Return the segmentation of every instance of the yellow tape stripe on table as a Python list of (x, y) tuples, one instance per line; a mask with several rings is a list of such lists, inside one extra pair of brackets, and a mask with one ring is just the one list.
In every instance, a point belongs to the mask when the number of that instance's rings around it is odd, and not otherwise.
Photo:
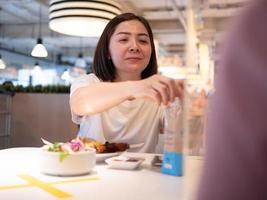
[(25, 180), (31, 184), (38, 187), (55, 196), (59, 198), (64, 198), (71, 197), (72, 195), (56, 188), (51, 185), (53, 184), (49, 183), (46, 183), (35, 178), (29, 175), (23, 174), (19, 175), (17, 175), (21, 178)]
[(9, 186), (0, 186), (0, 190), (13, 189), (27, 187), (31, 187), (35, 186), (40, 188), (49, 193), (59, 198), (67, 198), (72, 197), (72, 195), (68, 193), (53, 187), (53, 184), (70, 183), (78, 182), (91, 181), (97, 180), (100, 178), (95, 177), (79, 179), (66, 180), (60, 181), (51, 182), (49, 183), (41, 181), (34, 177), (26, 174), (21, 174), (17, 176), (24, 180), (28, 182), (28, 184), (8, 185)]

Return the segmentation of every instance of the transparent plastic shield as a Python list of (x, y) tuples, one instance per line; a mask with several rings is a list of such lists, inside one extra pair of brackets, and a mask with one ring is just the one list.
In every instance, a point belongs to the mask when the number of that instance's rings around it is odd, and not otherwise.
[(167, 151), (181, 153), (182, 151), (182, 109), (180, 100), (177, 97), (174, 102), (168, 107), (167, 106), (164, 110), (164, 151)]
[(201, 90), (197, 92), (191, 92), (189, 95), (189, 111), (187, 116), (188, 134), (188, 151), (189, 155), (196, 156), (202, 156), (204, 153), (204, 142), (206, 126), (206, 118), (207, 100), (207, 96), (204, 90)]

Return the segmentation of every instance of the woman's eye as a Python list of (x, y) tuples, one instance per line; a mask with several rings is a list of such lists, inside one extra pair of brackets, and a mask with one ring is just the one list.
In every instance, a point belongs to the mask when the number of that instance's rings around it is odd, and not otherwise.
[(139, 42), (145, 44), (149, 43), (149, 40), (146, 38), (139, 38)]
[(140, 40), (141, 43), (148, 43), (148, 41), (146, 40)]
[(121, 42), (125, 42), (129, 40), (125, 38), (124, 38), (118, 40)]

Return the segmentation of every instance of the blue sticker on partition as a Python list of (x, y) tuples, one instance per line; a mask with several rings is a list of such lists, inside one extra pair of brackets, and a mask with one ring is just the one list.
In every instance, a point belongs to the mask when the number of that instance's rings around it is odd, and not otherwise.
[(183, 160), (183, 155), (175, 152), (164, 152), (163, 159), (163, 163), (161, 168), (161, 172), (165, 174), (168, 174), (176, 176), (182, 176)]

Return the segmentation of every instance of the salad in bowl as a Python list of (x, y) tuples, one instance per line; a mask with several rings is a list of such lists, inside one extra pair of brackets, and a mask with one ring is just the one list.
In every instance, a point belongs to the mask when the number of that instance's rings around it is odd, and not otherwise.
[(40, 150), (40, 154), (39, 158), (40, 168), (41, 172), (45, 174), (62, 176), (79, 175), (90, 173), (93, 169), (95, 165), (96, 160), (95, 156), (96, 152), (94, 148), (85, 147), (82, 141), (77, 138), (70, 141), (66, 143), (51, 143), (43, 139), (44, 145)]

